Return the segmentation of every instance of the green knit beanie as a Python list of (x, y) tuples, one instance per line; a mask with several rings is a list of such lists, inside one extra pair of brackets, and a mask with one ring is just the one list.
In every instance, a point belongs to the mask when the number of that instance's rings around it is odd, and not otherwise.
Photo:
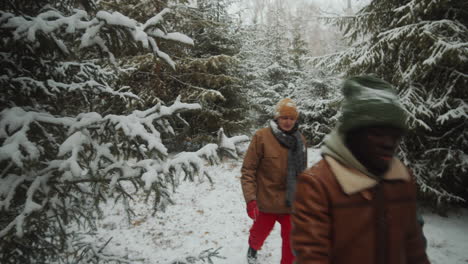
[(406, 122), (407, 116), (402, 104), (399, 101), (398, 95), (393, 87), (388, 83), (378, 78), (371, 76), (357, 76), (347, 79), (344, 83), (342, 89), (344, 95), (344, 99), (342, 103), (342, 114), (339, 119), (338, 130), (344, 134), (356, 128), (379, 125), (385, 125), (399, 128), (405, 131), (408, 129)]

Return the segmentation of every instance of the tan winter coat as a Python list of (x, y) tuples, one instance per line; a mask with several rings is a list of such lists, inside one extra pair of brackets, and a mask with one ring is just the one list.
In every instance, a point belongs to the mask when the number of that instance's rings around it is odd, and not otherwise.
[[(257, 200), (257, 205), (260, 211), (270, 213), (290, 213), (290, 209), (286, 205), (286, 191), (287, 185), (286, 181), (287, 175), (288, 149), (279, 143), (273, 134), (270, 127), (258, 130), (253, 137), (251, 142), (245, 155), (243, 164), (241, 170), (241, 183), (244, 196), (246, 202), (253, 200)], [(306, 146), (305, 139), (304, 146)]]
[(421, 230), (416, 218), (416, 190), (415, 185), (406, 167), (399, 161), (394, 159), (391, 169), (384, 175), (384, 179), (380, 184), (375, 180), (356, 170), (342, 165), (336, 160), (329, 156), (322, 160), (299, 176), (297, 184), (296, 199), (293, 205), (293, 212), (292, 216), (293, 228), (291, 236), (293, 250), (296, 254), (296, 263), (302, 264), (429, 264), (423, 244)]

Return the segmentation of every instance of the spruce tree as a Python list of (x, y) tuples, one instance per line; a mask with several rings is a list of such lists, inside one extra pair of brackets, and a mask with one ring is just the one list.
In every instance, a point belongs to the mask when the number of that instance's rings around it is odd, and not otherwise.
[[(125, 205), (130, 220), (132, 214), (131, 201), (136, 192), (143, 191), (154, 210), (163, 209), (171, 203), (171, 193), (181, 179), (194, 179), (197, 175), (202, 178), (208, 176), (204, 170), (204, 160), (217, 162), (217, 152), (222, 146), (209, 144), (194, 152), (183, 152), (173, 157), (164, 143), (164, 139), (175, 136), (174, 124), (186, 121), (179, 115), (186, 111), (197, 111), (202, 107), (196, 103), (182, 103), (179, 97), (167, 103), (155, 97), (145, 98), (140, 90), (125, 85), (121, 77), (136, 71), (130, 62), (135, 61), (132, 57), (152, 58), (154, 64), (164, 64), (173, 69), (177, 65), (161, 44), (168, 40), (173, 44), (191, 44), (191, 39), (181, 33), (166, 31), (162, 20), (172, 11), (164, 8), (159, 12), (138, 21), (114, 10), (95, 10), (94, 1), (22, 1), (3, 3), (0, 13), (1, 58), (0, 81), (3, 88), (0, 101), (0, 263), (65, 263), (132, 262), (132, 260), (110, 255), (104, 250), (107, 243), (95, 244), (81, 239), (95, 228), (95, 219), (101, 215), (100, 204), (111, 197)], [(232, 144), (223, 143), (232, 149)]]
[(468, 94), (466, 88), (468, 84), (468, 13), (468, 2), (461, 0), (408, 0), (394, 1), (374, 0), (354, 16), (336, 21), (344, 28), (347, 37), (352, 43), (351, 49), (328, 57), (317, 59), (318, 65), (329, 68), (337, 72), (345, 71), (347, 75), (374, 74), (395, 85), (409, 114), (411, 130), (402, 144), (402, 155), (405, 162), (409, 164), (423, 193), (438, 206), (443, 202), (466, 202), (468, 198), (468, 184), (466, 155), (468, 147)]
[(276, 103), (283, 98), (289, 97), (296, 101), (300, 110), (300, 118), (299, 122), (301, 130), (306, 137), (310, 146), (318, 146), (323, 138), (331, 129), (336, 118), (338, 102), (337, 93), (338, 79), (326, 75), (308, 62), (311, 54), (318, 51), (310, 50), (310, 44), (306, 40), (311, 29), (318, 27), (319, 21), (311, 21), (309, 17), (304, 16), (306, 8), (295, 11), (277, 10), (281, 5), (277, 0), (274, 5), (269, 7), (269, 11), (266, 11), (268, 24), (260, 24), (244, 27), (244, 34), (243, 45), (238, 57), (244, 68), (243, 80), (244, 86), (248, 88), (248, 96), (250, 111), (250, 117), (257, 127), (262, 126), (267, 126), (273, 115), (273, 110)]
[(184, 94), (188, 100), (197, 100), (202, 106), (202, 110), (196, 114), (187, 113), (186, 117), (190, 125), (190, 129), (186, 135), (191, 145), (196, 146), (213, 140), (221, 126), (228, 135), (245, 131), (248, 125), (245, 87), (241, 85), (241, 81), (239, 69), (239, 62), (235, 57), (241, 46), (241, 34), (238, 27), (233, 18), (227, 11), (231, 1), (221, 0), (204, 0), (197, 1), (196, 6), (185, 11), (185, 16), (191, 18), (185, 20), (183, 25), (179, 28), (189, 29), (187, 33), (194, 41), (196, 48), (189, 51), (185, 57), (181, 58), (179, 70), (175, 77), (185, 90)]
[(179, 94), (185, 102), (198, 102), (202, 107), (196, 114), (186, 113), (181, 113), (181, 117), (187, 121), (174, 123), (174, 129), (178, 132), (176, 136), (165, 140), (166, 144), (170, 150), (175, 151), (186, 149), (196, 150), (206, 143), (215, 140), (217, 131), (222, 126), (229, 135), (243, 131), (246, 126), (245, 112), (244, 87), (240, 85), (240, 80), (238, 74), (238, 61), (232, 57), (238, 52), (240, 44), (239, 37), (231, 16), (226, 12), (230, 1), (220, 0), (208, 0), (198, 1), (193, 5), (189, 5), (187, 1), (157, 1), (151, 0), (122, 2), (115, 0), (100, 3), (105, 7), (121, 12), (126, 15), (137, 14), (142, 20), (146, 19), (163, 7), (169, 7), (175, 11), (167, 15), (165, 20), (171, 23), (162, 24), (165, 31), (182, 31), (193, 40), (194, 45), (175, 46), (168, 42), (159, 42), (160, 48), (169, 52), (177, 65), (175, 69), (167, 64), (163, 64), (152, 56), (145, 55), (122, 58), (123, 63), (134, 66), (135, 70), (124, 73), (120, 80), (123, 85), (130, 86), (134, 93), (147, 99), (145, 103), (156, 103), (161, 100), (167, 102), (173, 102)]

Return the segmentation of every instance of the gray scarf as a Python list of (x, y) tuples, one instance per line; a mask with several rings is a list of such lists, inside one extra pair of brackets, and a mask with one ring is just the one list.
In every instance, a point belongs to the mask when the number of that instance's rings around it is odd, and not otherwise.
[(296, 181), (297, 176), (306, 168), (306, 150), (300, 133), (296, 128), (290, 133), (286, 133), (279, 129), (278, 125), (274, 121), (270, 121), (270, 126), (275, 137), (282, 145), (288, 148), (288, 157), (287, 180), (286, 201), (286, 205), (290, 207), (294, 198)]

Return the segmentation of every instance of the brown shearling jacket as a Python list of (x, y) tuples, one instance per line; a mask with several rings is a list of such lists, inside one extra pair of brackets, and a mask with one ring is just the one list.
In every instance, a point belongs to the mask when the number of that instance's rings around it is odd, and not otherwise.
[(293, 205), (292, 221), (293, 227), (291, 237), (293, 251), (296, 255), (296, 263), (303, 264), (429, 264), (424, 248), (421, 230), (416, 218), (416, 190), (414, 182), (407, 169), (399, 160), (394, 159), (391, 167), (380, 183), (358, 171), (344, 166), (330, 156), (325, 156), (322, 160), (302, 173), (297, 180), (296, 199)]
[[(286, 193), (287, 185), (286, 181), (287, 175), (288, 153), (288, 148), (280, 144), (272, 132), (271, 127), (259, 129), (253, 137), (244, 158), (243, 164), (241, 170), (241, 185), (246, 203), (252, 200), (257, 200), (257, 205), (260, 211), (268, 213), (274, 213), (285, 214), (291, 212), (291, 208), (286, 206)], [(304, 138), (304, 147), (306, 145)]]

